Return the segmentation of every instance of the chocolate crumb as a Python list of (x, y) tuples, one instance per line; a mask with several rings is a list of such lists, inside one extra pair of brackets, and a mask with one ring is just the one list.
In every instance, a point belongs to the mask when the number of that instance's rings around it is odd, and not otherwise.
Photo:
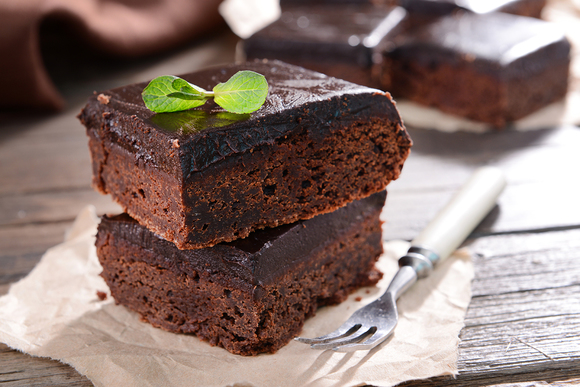
[(110, 101), (110, 96), (104, 94), (100, 94), (97, 96), (97, 100), (102, 104), (107, 105)]
[(179, 142), (178, 139), (174, 139), (173, 141), (172, 139), (172, 144), (173, 148), (180, 148)]
[(362, 299), (362, 297), (358, 296), (355, 298), (355, 301), (360, 302)]
[(96, 294), (100, 301), (103, 301), (107, 299), (107, 293), (106, 293), (102, 291), (97, 291)]

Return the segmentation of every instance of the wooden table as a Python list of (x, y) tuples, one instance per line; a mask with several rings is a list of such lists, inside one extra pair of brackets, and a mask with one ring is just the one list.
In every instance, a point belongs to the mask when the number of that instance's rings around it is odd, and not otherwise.
[[(412, 239), (478, 165), (493, 165), (504, 168), (509, 184), (496, 209), (481, 224), (468, 242), (475, 255), (475, 276), (472, 299), (460, 337), (458, 378), (441, 377), (426, 381), (409, 382), (405, 386), (548, 385), (558, 386), (580, 384), (580, 221), (580, 128), (560, 127), (526, 132), (506, 131), (495, 133), (445, 133), (432, 130), (409, 129), (415, 144), (401, 178), (390, 186), (385, 213), (385, 239)], [(64, 77), (59, 84), (69, 104), (65, 113), (50, 116), (4, 117), (0, 131), (0, 294), (6, 294), (11, 283), (27, 275), (47, 248), (59, 243), (76, 215), (86, 204), (95, 204), (99, 213), (120, 211), (109, 197), (97, 194), (90, 186), (91, 175), (89, 154), (84, 129), (75, 117), (90, 94), (94, 91), (142, 80), (166, 73), (178, 74), (211, 64), (232, 61), (236, 38), (225, 32), (213, 39), (200, 41), (185, 49), (143, 61), (126, 61), (116, 64), (91, 62), (86, 74), (77, 74), (73, 82)], [(27, 356), (0, 344), (0, 384), (8, 386), (90, 386), (91, 382), (70, 367), (51, 360)]]

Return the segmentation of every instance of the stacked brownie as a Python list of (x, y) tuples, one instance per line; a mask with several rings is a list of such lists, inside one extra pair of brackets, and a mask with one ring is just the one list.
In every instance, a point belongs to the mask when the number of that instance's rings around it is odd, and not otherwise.
[(93, 185), (102, 193), (109, 194), (125, 209), (125, 214), (103, 217), (97, 233), (97, 251), (105, 279), (116, 301), (139, 313), (144, 321), (173, 332), (192, 333), (235, 354), (250, 355), (277, 350), (298, 334), (306, 318), (315, 312), (318, 306), (340, 302), (356, 287), (373, 284), (381, 277), (374, 265), (382, 251), (380, 213), (385, 200), (387, 184), (398, 177), (412, 144), (389, 94), (277, 61), (265, 60), (204, 70), (181, 77), (207, 90), (241, 70), (252, 70), (264, 75), (269, 83), (269, 94), (263, 107), (248, 116), (227, 113), (211, 103), (185, 112), (156, 114), (146, 109), (140, 95), (147, 83), (141, 83), (106, 91), (92, 97), (78, 117), (87, 129), (93, 165)]
[(485, 0), (399, 0), (396, 5), (376, 5), (395, 1), (354, 2), (346, 4), (303, 6), (301, 1), (285, 0), (283, 5), (281, 18), (243, 41), (245, 57), (250, 58), (279, 58), (332, 75), (339, 74), (344, 78), (389, 91), (396, 98), (403, 98), (459, 116), (501, 127), (526, 116), (566, 96), (570, 61), (570, 45), (559, 26), (539, 19), (545, 0), (507, 0), (490, 2)]

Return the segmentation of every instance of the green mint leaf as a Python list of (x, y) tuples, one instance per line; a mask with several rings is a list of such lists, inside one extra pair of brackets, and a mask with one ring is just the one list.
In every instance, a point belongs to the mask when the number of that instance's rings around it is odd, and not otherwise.
[(226, 83), (220, 83), (213, 88), (214, 98), (216, 103), (227, 111), (240, 114), (245, 114), (253, 112), (257, 110), (264, 104), (268, 91), (268, 84), (264, 76), (252, 71), (241, 71), (232, 76)]
[(257, 110), (263, 105), (268, 93), (268, 85), (264, 76), (252, 71), (241, 71), (232, 76), (226, 83), (220, 83), (214, 87), (212, 92), (207, 91), (180, 78), (171, 75), (161, 76), (153, 79), (143, 91), (142, 98), (147, 108), (156, 113), (176, 112), (191, 109), (205, 104), (208, 98), (214, 97), (216, 103), (230, 113), (243, 114), (248, 114)]
[[(190, 84), (186, 81), (174, 76), (161, 76), (152, 80), (143, 91), (142, 96), (144, 103), (148, 109), (157, 113), (164, 112), (170, 112), (186, 110), (203, 105), (207, 99), (204, 93), (198, 88)], [(174, 82), (179, 88), (175, 90)]]

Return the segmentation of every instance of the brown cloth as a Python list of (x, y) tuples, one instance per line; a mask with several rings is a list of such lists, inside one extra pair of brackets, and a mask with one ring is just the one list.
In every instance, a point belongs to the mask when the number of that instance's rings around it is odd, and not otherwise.
[(47, 20), (64, 25), (79, 39), (88, 46), (105, 53), (126, 57), (134, 57), (150, 54), (174, 47), (201, 35), (222, 22), (218, 12), (218, 6), (221, 0), (1, 0), (0, 5), (0, 91), (0, 109), (27, 108), (50, 110), (63, 109), (64, 101), (48, 74), (43, 63), (40, 47), (41, 24)]

